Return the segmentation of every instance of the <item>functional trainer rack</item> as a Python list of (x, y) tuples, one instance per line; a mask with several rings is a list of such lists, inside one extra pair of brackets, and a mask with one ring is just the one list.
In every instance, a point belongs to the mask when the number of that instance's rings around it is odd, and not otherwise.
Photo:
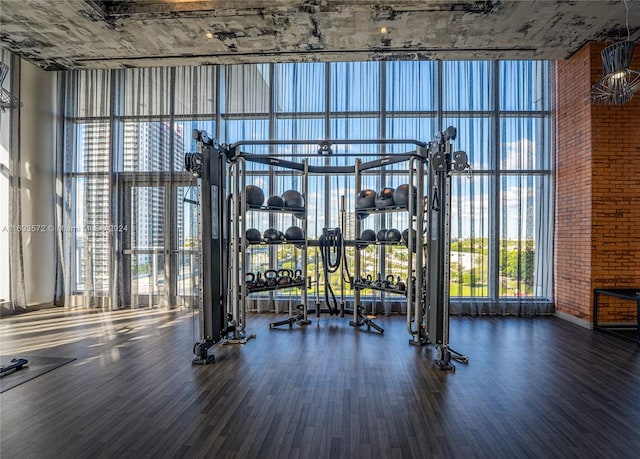
[[(341, 246), (355, 246), (355, 275), (349, 278), (354, 300), (352, 310), (340, 309), (342, 317), (346, 312), (353, 315), (351, 326), (365, 325), (383, 334), (383, 329), (362, 313), (361, 291), (367, 289), (406, 296), (407, 305), (407, 328), (413, 345), (433, 345), (437, 351), (436, 366), (443, 370), (454, 370), (452, 360), (467, 362), (469, 358), (449, 348), (449, 284), (451, 173), (470, 169), (466, 153), (461, 151), (452, 152), (451, 143), (457, 133), (455, 128), (449, 127), (429, 143), (404, 139), (400, 140), (244, 141), (228, 145), (220, 145), (203, 131), (194, 130), (193, 136), (197, 143), (197, 152), (185, 154), (185, 169), (198, 178), (201, 279), (198, 302), (200, 306), (200, 341), (194, 344), (195, 363), (202, 364), (214, 361), (209, 349), (217, 342), (245, 342), (256, 335), (246, 336), (247, 299), (251, 293), (272, 291), (282, 288), (296, 288), (300, 290), (300, 304), (294, 310), (290, 304), (289, 319), (271, 325), (310, 324), (308, 313), (315, 312), (317, 317), (327, 309), (308, 307), (307, 254), (309, 247), (320, 245), (322, 241), (308, 239), (307, 216), (308, 183), (310, 175), (354, 175), (355, 181), (354, 196), (361, 188), (362, 174), (387, 173), (386, 166), (405, 163), (410, 192), (407, 207), (375, 208), (360, 209), (354, 212), (353, 225), (356, 235), (360, 234), (361, 222), (357, 213), (407, 212), (409, 216), (407, 282), (405, 291), (367, 282), (361, 275), (361, 250), (371, 245), (384, 249), (389, 243), (340, 239)], [(247, 252), (250, 247), (277, 243), (251, 243), (246, 240), (246, 214), (253, 211), (296, 213), (301, 222), (305, 239), (291, 242), (301, 254), (301, 271), (295, 282), (266, 285), (262, 288), (248, 287), (246, 281)], [(300, 176), (305, 207), (293, 209), (265, 206), (248, 206), (246, 196), (248, 163), (257, 163)], [(242, 152), (242, 147), (250, 145), (318, 145), (318, 155), (354, 157), (353, 165), (331, 166), (310, 165), (308, 158), (315, 155), (273, 155)], [(403, 153), (356, 154), (352, 153), (334, 154), (334, 145), (366, 145), (402, 144), (415, 146), (415, 150)], [(381, 156), (374, 160), (363, 162), (360, 156)], [(340, 232), (324, 228), (325, 234), (340, 236)], [(428, 199), (420, 205), (427, 190)], [(410, 191), (416, 186), (416, 198)], [(341, 213), (344, 215), (344, 196)]]

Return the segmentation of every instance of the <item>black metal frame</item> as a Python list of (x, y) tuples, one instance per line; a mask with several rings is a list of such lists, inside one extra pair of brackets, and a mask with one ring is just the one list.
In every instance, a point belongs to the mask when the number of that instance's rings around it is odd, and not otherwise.
[[(625, 288), (594, 289), (593, 298), (593, 329), (599, 331), (633, 342), (640, 346), (640, 287), (635, 289)], [(600, 325), (598, 322), (598, 308), (600, 295), (610, 296), (628, 300), (635, 301), (637, 306), (637, 324), (635, 329), (637, 333), (636, 338), (634, 339), (615, 330), (628, 330), (632, 332), (633, 328), (625, 325)]]

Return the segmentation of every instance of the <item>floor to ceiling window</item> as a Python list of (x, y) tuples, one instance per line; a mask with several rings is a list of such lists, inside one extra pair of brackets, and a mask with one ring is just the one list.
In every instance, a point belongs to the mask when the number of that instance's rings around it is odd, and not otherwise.
[[(440, 130), (452, 125), (459, 131), (453, 147), (468, 153), (473, 173), (452, 175), (451, 293), (454, 313), (527, 313), (548, 311), (551, 298), (551, 230), (552, 226), (550, 62), (544, 61), (398, 61), (372, 62), (265, 64), (80, 72), (71, 72), (68, 78), (67, 138), (66, 163), (68, 218), (71, 226), (112, 225), (116, 231), (91, 234), (79, 230), (70, 237), (70, 291), (85, 298), (110, 297), (112, 307), (181, 304), (176, 298), (192, 293), (193, 266), (194, 210), (188, 203), (194, 181), (181, 171), (182, 154), (195, 148), (190, 132), (192, 128), (204, 129), (224, 144), (243, 140), (394, 139), (433, 140)], [(353, 177), (343, 175), (309, 177), (309, 237), (317, 237), (319, 229), (340, 224), (339, 197), (344, 194), (348, 207), (354, 202)], [(243, 151), (280, 155), (321, 165), (343, 165), (353, 161), (348, 155), (314, 156), (316, 145), (243, 145)], [(270, 196), (301, 185), (299, 174), (275, 172), (262, 164), (250, 169), (251, 180)], [(336, 152), (366, 156), (408, 150), (408, 145), (369, 146), (336, 146)], [(404, 182), (401, 172), (390, 167), (385, 173), (365, 178), (367, 188), (395, 187)], [(275, 221), (275, 217), (265, 214), (251, 217), (247, 225), (261, 227), (296, 225), (296, 217)], [(255, 258), (265, 265), (274, 260), (296, 267), (297, 253), (266, 253)]]

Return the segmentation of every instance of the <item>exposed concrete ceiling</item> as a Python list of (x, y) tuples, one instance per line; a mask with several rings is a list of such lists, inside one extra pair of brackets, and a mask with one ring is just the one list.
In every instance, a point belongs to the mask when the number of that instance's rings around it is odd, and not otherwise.
[[(214, 0), (210, 1), (148, 0), (110, 1), (88, 0), (0, 0), (0, 45), (48, 70), (75, 68), (107, 68), (263, 62), (409, 59), (566, 59), (590, 41), (616, 41), (627, 38), (625, 3), (621, 0), (596, 1), (586, 0), (486, 0), (416, 0), (368, 2), (357, 0)], [(640, 39), (640, 0), (627, 0), (629, 12), (628, 21), (632, 40)]]

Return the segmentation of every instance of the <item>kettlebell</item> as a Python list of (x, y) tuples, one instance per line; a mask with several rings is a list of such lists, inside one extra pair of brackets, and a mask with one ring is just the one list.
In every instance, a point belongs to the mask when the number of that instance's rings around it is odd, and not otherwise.
[(296, 283), (302, 283), (303, 281), (302, 275), (302, 271), (301, 269), (297, 269), (294, 271), (293, 280)]
[(393, 275), (391, 274), (390, 274), (386, 276), (385, 285), (386, 288), (394, 288), (395, 279)]
[(397, 277), (396, 287), (398, 290), (403, 292), (406, 291), (406, 285), (400, 276)]
[(292, 278), (292, 274), (290, 270), (288, 269), (281, 269), (277, 271), (277, 277), (278, 275), (277, 284), (280, 285), (287, 285), (291, 284)]
[(249, 272), (245, 274), (245, 281), (247, 289), (251, 290), (255, 288), (255, 274), (250, 272)]
[(278, 273), (276, 270), (270, 269), (272, 270), (266, 270), (264, 274), (266, 285), (268, 287), (274, 287), (278, 285)]
[(255, 289), (262, 288), (266, 285), (265, 281), (261, 272), (258, 272), (256, 275), (255, 279), (254, 286)]

